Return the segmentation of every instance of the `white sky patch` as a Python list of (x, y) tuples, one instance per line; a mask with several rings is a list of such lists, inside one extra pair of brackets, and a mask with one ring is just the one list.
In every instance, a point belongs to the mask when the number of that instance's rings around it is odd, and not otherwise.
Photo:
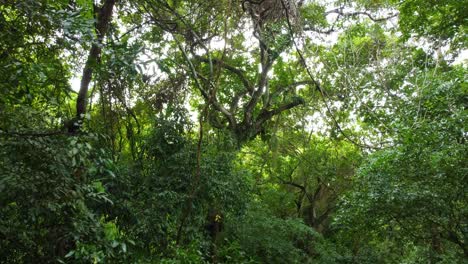
[(199, 115), (198, 111), (194, 111), (196, 110), (190, 105), (190, 99), (188, 96), (185, 98), (184, 105), (185, 107), (188, 111), (189, 117), (193, 124), (198, 124), (199, 116)]
[(299, 91), (304, 89), (308, 86), (304, 85), (300, 85), (296, 87), (296, 91)]
[(222, 50), (226, 45), (226, 43), (224, 39), (222, 38), (213, 38), (210, 43), (209, 46), (211, 50)]
[(314, 114), (310, 115), (305, 118), (307, 124), (305, 128), (308, 132), (312, 131), (316, 133), (320, 133), (322, 134), (326, 133), (328, 129), (329, 129), (326, 121), (322, 114), (319, 112), (315, 112)]
[(466, 67), (468, 66), (468, 49), (463, 49), (455, 59), (453, 63), (454, 65), (458, 65), (460, 64)]
[(73, 91), (77, 92), (81, 89), (80, 88), (81, 79), (76, 76), (75, 76), (70, 79), (70, 84)]

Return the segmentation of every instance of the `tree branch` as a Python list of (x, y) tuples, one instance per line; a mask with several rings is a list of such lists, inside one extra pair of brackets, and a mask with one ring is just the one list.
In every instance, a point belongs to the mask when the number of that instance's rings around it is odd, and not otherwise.
[[(228, 64), (220, 60), (214, 59), (212, 59), (212, 62), (229, 71), (236, 75), (242, 82), (247, 91), (248, 91), (253, 94), (253, 87), (249, 80), (248, 80), (244, 74), (244, 71), (243, 71)], [(196, 59), (206, 63), (209, 63), (210, 60), (201, 56), (195, 55), (194, 56)]]
[(342, 7), (334, 9), (325, 12), (325, 15), (334, 14), (338, 14), (338, 15), (332, 24), (330, 28), (326, 29), (319, 29), (305, 26), (303, 29), (305, 31), (312, 31), (321, 34), (329, 34), (333, 32), (335, 32), (335, 27), (337, 23), (340, 19), (342, 17), (353, 17), (362, 15), (366, 16), (370, 19), (375, 22), (378, 22), (385, 21), (398, 16), (399, 14), (398, 12), (385, 17), (376, 18), (371, 14), (366, 11), (362, 11), (348, 12), (347, 13), (343, 12), (343, 7)]
[(212, 104), (215, 108), (217, 110), (224, 114), (229, 121), (231, 126), (235, 127), (237, 123), (236, 122), (234, 117), (232, 113), (231, 113), (221, 105), (219, 103), (216, 98), (214, 94), (211, 97), (210, 95), (203, 87), (199, 80), (199, 78), (205, 80), (203, 81), (207, 81), (209, 85), (213, 85), (212, 84), (208, 79), (197, 73), (194, 66), (192, 62), (188, 57), (187, 53), (183, 48), (179, 41), (177, 41), (177, 39), (174, 35), (174, 38), (188, 65), (189, 65), (190, 71), (197, 87), (207, 102), (207, 104)]
[(263, 93), (264, 88), (267, 86), (268, 78), (268, 73), (272, 67), (273, 61), (266, 47), (260, 42), (260, 47), (261, 61), (262, 71), (258, 82), (258, 86), (254, 93), (252, 94), (251, 98), (247, 104), (245, 108), (244, 117), (244, 123), (249, 124), (253, 122), (252, 117), (253, 111), (255, 107), (259, 101)]
[(304, 100), (302, 98), (298, 97), (292, 101), (288, 103), (282, 105), (274, 109), (270, 110), (264, 110), (258, 115), (256, 123), (256, 127), (259, 127), (265, 122), (275, 115), (277, 115), (285, 111), (295, 107), (299, 105), (304, 104)]
[(65, 133), (64, 131), (60, 131), (40, 132), (27, 132), (1, 131), (0, 129), (0, 136), (9, 137), (47, 137), (51, 136), (64, 135)]
[[(226, 116), (232, 126), (235, 127), (237, 123), (236, 122), (233, 114), (224, 107), (218, 102), (215, 94), (213, 92), (211, 96), (204, 89), (200, 89), (201, 92), (203, 96), (207, 102), (207, 104), (212, 104), (215, 108), (217, 110)], [(200, 74), (197, 74), (197, 76), (207, 82), (213, 89), (214, 91), (214, 84), (211, 82), (205, 77)]]
[(346, 14), (343, 10), (343, 7), (340, 7), (326, 12), (325, 15), (331, 14), (333, 13), (343, 17), (353, 17), (362, 15), (366, 16), (370, 19), (375, 22), (379, 22), (391, 19), (392, 18), (396, 17), (400, 14), (397, 12), (386, 17), (382, 17), (378, 18), (375, 17), (371, 14), (366, 11), (362, 11), (346, 12)]
[(234, 95), (231, 102), (230, 107), (230, 109), (231, 113), (235, 113), (237, 110), (240, 99), (247, 94), (247, 91), (244, 90)]
[[(330, 115), (333, 122), (336, 126), (341, 135), (342, 135), (350, 142), (357, 146), (363, 148), (367, 148), (376, 149), (375, 147), (361, 144), (350, 137), (344, 132), (340, 125), (327, 101), (327, 98), (325, 92), (322, 88), (320, 84), (314, 77), (312, 73), (307, 65), (306, 61), (294, 38), (292, 26), (288, 15), (286, 12), (286, 18), (288, 26), (289, 32), (293, 41), (296, 51), (299, 56), (301, 63), (310, 79), (314, 84), (317, 90), (321, 96), (322, 100), (324, 103), (327, 111)], [(283, 6), (286, 10), (286, 6), (283, 0), (281, 0)]]

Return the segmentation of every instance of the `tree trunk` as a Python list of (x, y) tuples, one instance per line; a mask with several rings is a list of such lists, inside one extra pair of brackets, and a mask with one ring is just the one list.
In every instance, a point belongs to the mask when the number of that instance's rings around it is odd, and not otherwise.
[(429, 260), (431, 264), (433, 263), (437, 263), (440, 261), (440, 257), (438, 256), (442, 253), (442, 249), (441, 240), (440, 234), (437, 228), (437, 226), (433, 225), (431, 228), (430, 233), (431, 231), (431, 243), (430, 260)]
[(76, 115), (68, 127), (69, 133), (75, 133), (79, 131), (81, 126), (82, 121), (86, 113), (87, 99), (87, 94), (89, 89), (89, 85), (92, 79), (94, 68), (98, 62), (101, 54), (101, 48), (104, 38), (107, 33), (112, 16), (113, 10), (116, 0), (106, 0), (103, 4), (101, 8), (99, 8), (95, 30), (96, 30), (97, 40), (93, 43), (83, 70), (78, 97), (76, 103)]

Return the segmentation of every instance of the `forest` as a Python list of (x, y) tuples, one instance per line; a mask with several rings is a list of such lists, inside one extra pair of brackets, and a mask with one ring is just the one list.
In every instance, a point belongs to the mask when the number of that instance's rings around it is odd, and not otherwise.
[(0, 0), (0, 263), (315, 263), (319, 264), (468, 263), (468, 83), (468, 0)]

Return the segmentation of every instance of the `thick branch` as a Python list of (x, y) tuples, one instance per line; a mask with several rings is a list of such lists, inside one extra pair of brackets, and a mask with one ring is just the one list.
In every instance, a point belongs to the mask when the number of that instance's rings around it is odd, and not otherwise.
[(338, 16), (349, 17), (353, 17), (362, 15), (366, 16), (370, 19), (375, 22), (378, 22), (385, 21), (398, 16), (399, 14), (400, 13), (395, 13), (390, 15), (386, 17), (381, 17), (379, 18), (375, 17), (371, 14), (366, 11), (362, 11), (346, 12), (343, 11), (343, 8), (338, 8), (326, 12), (325, 14), (327, 15), (333, 13), (340, 15)]
[(297, 188), (301, 190), (302, 193), (304, 193), (304, 195), (307, 195), (307, 190), (305, 185), (301, 185), (296, 183), (292, 180), (292, 176), (299, 166), (300, 165), (300, 161), (291, 171), (288, 176), (288, 177), (290, 180), (289, 181), (285, 180), (280, 177), (276, 177), (281, 183), (282, 184), (289, 185)]
[[(228, 64), (220, 60), (214, 59), (210, 60), (215, 64), (231, 72), (237, 76), (242, 82), (247, 91), (251, 92), (252, 93), (253, 92), (253, 88), (251, 83), (250, 82), (246, 77), (243, 71)], [(207, 58), (201, 57), (202, 56), (195, 55), (196, 59), (206, 63), (208, 63), (211, 61)]]
[(290, 109), (302, 104), (304, 104), (304, 100), (301, 98), (295, 98), (294, 100), (288, 103), (282, 105), (274, 109), (270, 110), (263, 110), (259, 115), (256, 121), (256, 126), (259, 127), (265, 122), (270, 119), (270, 118), (283, 112)]
[(247, 94), (247, 91), (242, 91), (234, 95), (230, 104), (230, 109), (231, 113), (235, 113), (237, 110), (240, 99)]
[(281, 183), (287, 185), (289, 185), (295, 187), (299, 189), (304, 193), (306, 193), (306, 188), (303, 186), (294, 182), (289, 181), (285, 181), (281, 179), (280, 178)]
[(273, 61), (265, 47), (260, 43), (261, 62), (262, 70), (259, 80), (257, 89), (255, 91), (252, 95), (250, 100), (245, 108), (244, 117), (244, 121), (247, 125), (253, 121), (252, 118), (253, 111), (255, 108), (261, 97), (264, 92), (264, 89), (267, 85), (268, 79), (268, 73), (272, 67)]
[(313, 199), (309, 193), (307, 192), (306, 187), (296, 183), (292, 181), (286, 181), (278, 177), (279, 181), (280, 179), (281, 184), (288, 185), (298, 188), (307, 198), (307, 200), (311, 203), (313, 203)]
[[(207, 103), (208, 104), (212, 104), (216, 110), (217, 110), (223, 114), (229, 121), (231, 125), (231, 126), (235, 127), (237, 123), (236, 122), (233, 114), (230, 112), (225, 108), (218, 102), (215, 94), (208, 94), (208, 93), (200, 84), (198, 85), (197, 85), (202, 95), (205, 99)], [(214, 90), (213, 83), (211, 82), (205, 77), (195, 72), (195, 79), (197, 75), (200, 79), (201, 79), (208, 83), (208, 85), (212, 86), (212, 90), (213, 88)]]

